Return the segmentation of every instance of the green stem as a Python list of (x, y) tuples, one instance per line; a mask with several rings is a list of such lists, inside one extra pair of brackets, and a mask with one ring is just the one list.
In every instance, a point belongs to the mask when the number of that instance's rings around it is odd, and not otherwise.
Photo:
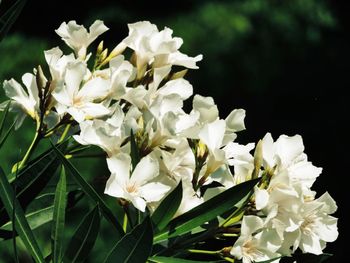
[(68, 133), (71, 126), (70, 122), (69, 125), (68, 123), (64, 130), (59, 140), (58, 139), (58, 143), (60, 143), (64, 140)]
[(235, 259), (228, 257), (223, 257), (223, 259), (229, 262), (234, 263), (235, 261)]
[(220, 251), (215, 251), (205, 250), (191, 249), (186, 250), (191, 253), (199, 254), (214, 255), (219, 255), (220, 253)]
[(36, 132), (31, 144), (28, 149), (25, 155), (22, 160), (18, 166), (18, 169), (21, 169), (26, 163), (30, 157), (37, 146), (41, 138), (40, 133), (40, 131), (36, 131)]
[(123, 225), (123, 229), (126, 234), (128, 221), (128, 217), (127, 213), (124, 213)]

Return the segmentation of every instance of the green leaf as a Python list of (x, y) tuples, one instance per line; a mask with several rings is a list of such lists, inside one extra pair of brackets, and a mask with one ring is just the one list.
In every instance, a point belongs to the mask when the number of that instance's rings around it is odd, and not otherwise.
[[(8, 114), (9, 109), (11, 102), (12, 101), (9, 101), (6, 106), (3, 113), (0, 123), (0, 150), (1, 149), (6, 140), (15, 124), (15, 122), (12, 123), (12, 124), (6, 132), (4, 136), (3, 137), (2, 134), (6, 118)], [(2, 139), (1, 137), (2, 136)]]
[(100, 216), (98, 206), (94, 206), (96, 207), (86, 215), (79, 226), (75, 232), (69, 243), (65, 254), (65, 258), (64, 262), (68, 262), (73, 263), (78, 262), (82, 262), (86, 259), (90, 252), (93, 247), (98, 235), (100, 223)]
[(61, 160), (67, 171), (76, 181), (80, 186), (87, 196), (88, 196), (98, 204), (100, 208), (102, 213), (107, 220), (110, 221), (117, 231), (117, 235), (116, 238), (119, 239), (125, 234), (122, 227), (121, 226), (117, 221), (113, 214), (101, 197), (95, 190), (84, 178), (71, 163), (64, 156), (59, 149), (57, 149), (53, 144), (52, 146), (55, 151), (57, 155)]
[(6, 140), (10, 134), (16, 122), (15, 120), (8, 129), (5, 134), (0, 141), (0, 150), (4, 144), (6, 141)]
[(136, 166), (139, 162), (141, 158), (139, 153), (139, 149), (138, 149), (135, 137), (132, 130), (131, 129), (130, 140), (130, 148), (131, 146), (130, 152), (131, 152), (130, 154), (132, 162), (132, 169), (134, 170)]
[[(33, 230), (51, 221), (53, 216), (53, 206), (54, 194), (50, 193), (46, 193), (39, 196), (28, 206), (26, 213), (26, 218), (31, 229)], [(3, 225), (0, 229), (0, 237), (6, 240), (11, 238), (15, 235), (12, 232), (12, 221), (8, 221), (7, 223)]]
[(180, 258), (168, 257), (159, 256), (155, 256), (148, 259), (150, 262), (159, 263), (204, 263), (223, 262), (228, 262), (224, 260), (216, 261), (200, 261), (184, 259)]
[[(53, 217), (53, 205), (45, 207), (44, 207), (35, 211), (26, 214), (26, 219), (31, 229), (33, 230), (51, 221)], [(12, 223), (10, 220), (9, 222), (2, 226), (1, 229), (10, 231), (12, 228)]]
[(0, 41), (3, 39), (18, 17), (21, 12), (23, 8), (26, 3), (26, 0), (17, 0), (6, 12), (5, 14), (1, 16), (0, 21)]
[(8, 101), (4, 110), (3, 113), (0, 123), (0, 137), (1, 137), (5, 122), (9, 109), (11, 102), (12, 101)]
[(145, 262), (151, 253), (152, 247), (153, 233), (151, 221), (149, 217), (147, 216), (142, 223), (138, 225), (123, 237), (112, 249), (107, 257), (104, 261), (106, 263), (124, 263)]
[(63, 237), (65, 221), (65, 216), (67, 201), (67, 193), (66, 176), (65, 171), (63, 166), (62, 168), (59, 181), (55, 193), (54, 205), (53, 222), (51, 231), (52, 253), (52, 259), (53, 263), (60, 263), (61, 261), (62, 255)]
[(158, 231), (163, 230), (167, 225), (173, 217), (178, 209), (181, 203), (183, 193), (182, 182), (182, 180), (175, 189), (168, 195), (166, 197), (157, 208), (154, 213), (153, 213), (151, 218), (154, 225)]
[[(60, 164), (60, 159), (56, 155), (53, 149), (52, 149), (45, 152), (27, 164), (23, 169), (19, 171), (16, 180), (13, 174), (7, 177), (12, 181), (12, 186), (16, 188), (16, 196), (22, 207), (25, 210), (27, 206), (31, 203), (44, 188), (51, 179), (55, 173), (57, 169)], [(9, 221), (9, 218), (6, 212), (2, 203), (0, 201), (0, 226)], [(62, 150), (67, 145), (65, 144), (59, 146)]]
[[(2, 201), (8, 214), (15, 223), (15, 228), (22, 240), (25, 246), (32, 256), (36, 262), (44, 262), (44, 259), (34, 236), (24, 215), (24, 213), (20, 204), (16, 198), (14, 198), (14, 194), (13, 190), (4, 173), (0, 166), (0, 198)], [(13, 211), (14, 207), (16, 208), (14, 212), (14, 218), (12, 218)]]
[(245, 197), (254, 187), (260, 179), (255, 179), (240, 184), (233, 187), (210, 199), (204, 203), (194, 208), (182, 215), (178, 217), (171, 221), (165, 229), (155, 236), (154, 242), (157, 243), (166, 239), (184, 234), (205, 223), (213, 219), (231, 209)]

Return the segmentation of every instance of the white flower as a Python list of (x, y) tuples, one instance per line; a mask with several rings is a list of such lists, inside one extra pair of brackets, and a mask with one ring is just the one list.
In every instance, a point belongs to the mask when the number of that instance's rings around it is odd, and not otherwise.
[(147, 21), (128, 24), (129, 32), (129, 36), (123, 40), (124, 44), (135, 51), (137, 56), (137, 67), (139, 71), (147, 64), (153, 63), (153, 67), (156, 68), (168, 65), (179, 65), (191, 68), (197, 68), (196, 62), (202, 60), (202, 55), (192, 58), (178, 51), (184, 41), (180, 38), (172, 36), (173, 31), (166, 27), (161, 31), (158, 30), (157, 26)]
[(303, 192), (307, 193), (311, 186), (322, 171), (322, 168), (315, 167), (307, 160), (307, 156), (304, 152), (304, 147), (302, 139), (300, 135), (296, 135), (292, 137), (281, 135), (276, 142), (273, 142), (271, 134), (267, 133), (262, 141), (262, 148), (264, 164), (265, 169), (276, 175), (280, 173), (287, 173), (293, 185), (301, 185)]
[(138, 209), (144, 213), (147, 203), (156, 202), (163, 198), (170, 189), (170, 187), (159, 182), (155, 179), (159, 174), (159, 166), (157, 161), (149, 156), (144, 157), (136, 166), (131, 175), (131, 156), (122, 153), (107, 159), (108, 167), (112, 174), (106, 184), (105, 193), (111, 196), (125, 199), (129, 201)]
[(63, 52), (57, 47), (51, 49), (44, 52), (45, 58), (50, 70), (52, 81), (55, 82), (62, 81), (65, 74), (66, 68), (69, 63), (76, 61), (73, 54), (67, 55), (63, 55)]
[(246, 145), (242, 145), (234, 142), (229, 142), (223, 149), (225, 152), (227, 161), (229, 165), (234, 167), (234, 178), (235, 184), (241, 183), (250, 179), (254, 168), (254, 157), (250, 153), (254, 148), (254, 143), (250, 143)]
[(195, 167), (195, 161), (194, 156), (191, 149), (188, 144), (187, 140), (184, 138), (177, 138), (179, 139), (168, 140), (164, 146), (170, 149), (175, 149), (172, 151), (168, 151), (159, 149), (159, 148), (155, 150), (159, 156), (160, 169), (160, 173), (178, 182), (179, 181), (184, 178), (188, 178), (191, 182)]
[(68, 65), (65, 73), (64, 82), (60, 83), (52, 93), (57, 102), (55, 106), (58, 114), (69, 113), (77, 122), (81, 122), (87, 119), (104, 116), (110, 113), (109, 109), (101, 103), (96, 103), (95, 100), (100, 100), (106, 97), (108, 93), (109, 81), (99, 77), (93, 78), (84, 83), (83, 82), (84, 77), (87, 72), (87, 69), (85, 64), (81, 62), (75, 62)]
[[(39, 103), (38, 88), (36, 82), (36, 78), (33, 74), (27, 73), (22, 76), (22, 81), (26, 88), (26, 91), (16, 80), (12, 79), (4, 81), (3, 86), (6, 96), (11, 99), (11, 103), (10, 110), (13, 111), (18, 112), (15, 128), (18, 129), (23, 122), (24, 118), (28, 115), (35, 120), (38, 116), (39, 110)], [(4, 106), (9, 102), (5, 102), (0, 105), (0, 109), (3, 110)]]
[(335, 202), (329, 194), (325, 193), (319, 198), (315, 200), (310, 202), (306, 202), (301, 208), (299, 214), (301, 218), (301, 224), (298, 230), (297, 229), (298, 237), (295, 241), (299, 243), (298, 245), (304, 253), (310, 253), (318, 255), (323, 253), (322, 251), (326, 244), (326, 242), (333, 242), (337, 239), (338, 235), (337, 224), (337, 218), (329, 215), (334, 213), (337, 209)]
[[(242, 259), (243, 263), (249, 263), (263, 261), (277, 258), (281, 255), (276, 252), (280, 248), (281, 241), (275, 230), (266, 228), (265, 229), (263, 220), (259, 217), (255, 216), (244, 216), (242, 221), (241, 230), (241, 234), (240, 236), (233, 246), (230, 253), (238, 259)], [(277, 259), (272, 262), (279, 262), (279, 259)]]
[(131, 63), (125, 60), (124, 61), (124, 56), (120, 55), (111, 60), (109, 64), (110, 65), (111, 83), (111, 88), (110, 92), (112, 98), (117, 100), (121, 98), (127, 91), (127, 90), (126, 86), (128, 82), (133, 80), (135, 77), (136, 72), (134, 68)]
[(76, 23), (76, 21), (69, 21), (67, 25), (66, 21), (62, 23), (59, 28), (55, 31), (69, 47), (73, 49), (77, 57), (82, 58), (80, 59), (85, 59), (87, 50), (87, 48), (97, 37), (103, 33), (108, 30), (108, 29), (101, 20), (96, 20), (90, 27), (88, 32), (85, 27)]
[(245, 110), (243, 109), (235, 109), (227, 116), (225, 120), (226, 124), (225, 136), (223, 140), (223, 144), (226, 144), (236, 139), (237, 135), (235, 133), (240, 131), (245, 130), (245, 126), (244, 122), (245, 116)]
[(204, 202), (204, 199), (197, 194), (194, 190), (190, 179), (185, 177), (182, 181), (183, 193), (182, 200), (180, 205), (174, 217), (181, 215), (198, 206)]

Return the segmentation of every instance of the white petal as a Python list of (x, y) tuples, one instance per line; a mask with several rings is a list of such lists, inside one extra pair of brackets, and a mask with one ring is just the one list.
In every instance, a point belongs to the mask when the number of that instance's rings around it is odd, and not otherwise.
[(142, 198), (138, 196), (136, 196), (130, 199), (130, 200), (135, 207), (136, 208), (140, 210), (141, 212), (145, 212), (146, 205), (146, 201)]
[(123, 184), (117, 179), (119, 179), (119, 175), (112, 173), (107, 181), (105, 188), (104, 193), (114, 197), (123, 198), (125, 198), (126, 200), (127, 197), (123, 188)]
[(65, 75), (65, 79), (67, 94), (70, 98), (73, 98), (74, 96), (78, 91), (80, 87), (80, 85), (83, 79), (86, 72), (86, 65), (80, 62), (76, 62), (78, 63), (72, 63), (67, 66), (66, 74)]
[(337, 208), (338, 208), (334, 199), (330, 196), (328, 192), (326, 192), (316, 200), (323, 203), (322, 211), (328, 214), (332, 214), (336, 212)]
[(106, 159), (108, 167), (112, 174), (117, 174), (115, 175), (119, 178), (120, 182), (124, 182), (123, 187), (128, 180), (129, 180), (130, 174), (130, 170), (131, 160), (130, 156), (126, 154), (121, 153)]
[(262, 189), (257, 189), (259, 188), (255, 189), (255, 200), (256, 208), (257, 210), (261, 210), (267, 206), (269, 199), (269, 195), (267, 191), (268, 190)]
[(282, 162), (282, 165), (286, 166), (288, 165), (300, 155), (303, 153), (304, 149), (302, 138), (300, 135), (296, 135), (292, 137), (287, 136), (285, 135), (281, 135), (278, 139), (275, 144), (276, 149), (276, 153), (279, 157), (281, 162)]
[(200, 120), (204, 122), (211, 122), (217, 119), (219, 115), (218, 109), (214, 102), (213, 98), (211, 97), (204, 97), (199, 95), (195, 95), (193, 99), (193, 109), (194, 111), (198, 111), (200, 114)]
[(242, 220), (241, 234), (244, 236), (248, 236), (250, 235), (259, 229), (263, 227), (263, 221), (260, 217), (251, 215), (249, 216), (244, 216)]
[(270, 133), (267, 133), (262, 140), (262, 153), (265, 164), (265, 166), (267, 165), (269, 169), (273, 168), (274, 167), (276, 162), (274, 157), (275, 155), (275, 151), (274, 142), (272, 137)]
[(159, 90), (159, 94), (161, 94), (165, 96), (171, 94), (177, 94), (182, 98), (180, 99), (185, 100), (189, 98), (193, 93), (193, 89), (192, 85), (186, 80), (181, 78), (179, 79), (177, 79), (169, 81), (160, 89)]
[(240, 131), (245, 129), (244, 119), (246, 114), (244, 109), (234, 109), (225, 120), (226, 122), (227, 128), (229, 131), (236, 132)]
[(79, 90), (78, 95), (78, 97), (82, 97), (84, 101), (91, 101), (95, 99), (103, 98), (107, 95), (109, 86), (109, 81), (98, 77), (90, 80), (85, 83), (83, 87)]
[(225, 131), (225, 126), (226, 124), (224, 120), (217, 120), (215, 121), (207, 124), (203, 127), (198, 135), (199, 137), (208, 147), (212, 151), (221, 147), (221, 146)]
[(108, 30), (109, 28), (104, 25), (103, 21), (99, 20), (97, 20), (90, 26), (89, 30), (88, 45), (94, 41), (97, 37)]
[(158, 161), (152, 158), (148, 155), (148, 156), (142, 158), (138, 164), (136, 166), (131, 177), (131, 180), (138, 183), (138, 185), (144, 185), (146, 182), (151, 180), (156, 177), (159, 173), (159, 166)]
[(151, 182), (153, 183), (148, 183), (140, 187), (140, 196), (141, 196), (148, 202), (156, 202), (160, 200), (170, 191), (171, 187), (167, 185), (157, 182)]

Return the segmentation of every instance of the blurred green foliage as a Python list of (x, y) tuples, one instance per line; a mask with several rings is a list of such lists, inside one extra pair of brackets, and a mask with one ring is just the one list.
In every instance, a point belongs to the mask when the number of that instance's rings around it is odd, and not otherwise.
[(43, 65), (45, 60), (44, 59), (43, 51), (49, 48), (49, 46), (46, 40), (33, 37), (29, 37), (25, 35), (16, 33), (16, 34), (8, 35), (0, 44), (0, 52), (1, 56), (0, 63), (0, 79), (1, 83), (4, 79), (14, 78), (19, 82), (22, 75), (27, 72), (32, 72), (35, 67), (40, 64)]

